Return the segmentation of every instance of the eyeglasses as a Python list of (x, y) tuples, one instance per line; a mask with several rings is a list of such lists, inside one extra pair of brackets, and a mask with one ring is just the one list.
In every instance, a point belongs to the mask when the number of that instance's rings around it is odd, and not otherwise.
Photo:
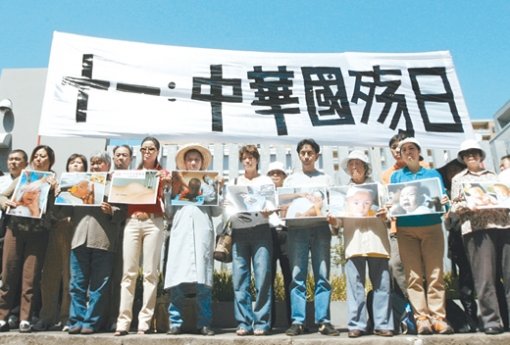
[(141, 149), (140, 147), (140, 152), (143, 153), (155, 153), (153, 152), (157, 151), (156, 147), (142, 147)]

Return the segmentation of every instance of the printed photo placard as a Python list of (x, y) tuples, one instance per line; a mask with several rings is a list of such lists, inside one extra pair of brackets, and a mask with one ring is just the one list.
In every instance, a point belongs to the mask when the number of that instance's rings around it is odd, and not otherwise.
[(267, 185), (251, 186), (227, 186), (227, 193), (226, 197), (228, 202), (229, 209), (228, 213), (259, 212), (265, 209), (272, 210), (276, 210), (276, 193), (274, 184), (265, 184)]
[(17, 207), (9, 207), (6, 213), (13, 216), (33, 218), (39, 219), (45, 214), (48, 198), (48, 194), (50, 189), (50, 185), (47, 181), (49, 177), (54, 177), (54, 172), (47, 172), (27, 170), (23, 170), (21, 174), (11, 200), (16, 203)]
[(328, 206), (327, 187), (282, 187), (277, 189), (278, 206), (279, 206), (281, 218), (286, 220), (288, 226), (299, 225), (311, 225), (325, 220), (328, 212)]
[(176, 206), (183, 205), (210, 206), (217, 206), (219, 202), (219, 186), (216, 180), (217, 180), (218, 172), (210, 171), (172, 171), (172, 189), (171, 204)]
[(380, 207), (380, 202), (377, 183), (369, 183), (365, 184), (348, 186), (334, 186), (329, 188), (329, 212), (336, 217), (347, 218), (366, 218), (375, 217), (377, 211)]
[(462, 191), (468, 207), (472, 209), (489, 208), (510, 208), (510, 187), (502, 182), (496, 181), (483, 181), (485, 182), (467, 183), (462, 183)]
[(100, 206), (104, 199), (107, 179), (107, 172), (64, 172), (61, 176), (59, 185), (60, 187), (60, 193), (56, 196), (55, 203), (56, 205), (77, 206)]
[(403, 216), (429, 214), (430, 213), (443, 213), (446, 211), (444, 205), (441, 204), (442, 192), (440, 181), (436, 178), (432, 178), (401, 183), (391, 184), (387, 186), (388, 190), (388, 201), (391, 205), (388, 215), (398, 217)]
[(110, 185), (110, 189), (108, 197), (108, 201), (112, 203), (129, 204), (152, 204), (156, 203), (159, 184), (159, 177), (156, 176), (158, 170), (115, 170), (112, 175), (112, 180)]

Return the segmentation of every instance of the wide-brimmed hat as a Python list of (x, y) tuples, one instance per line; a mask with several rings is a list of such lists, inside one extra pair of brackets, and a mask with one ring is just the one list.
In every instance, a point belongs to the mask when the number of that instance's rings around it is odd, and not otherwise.
[(367, 156), (363, 151), (358, 150), (354, 150), (349, 153), (348, 157), (344, 159), (341, 163), (341, 166), (344, 171), (348, 174), (349, 174), (347, 166), (348, 166), (349, 161), (353, 159), (357, 159), (363, 162), (368, 165), (368, 170), (370, 170), (370, 165), (369, 160)]
[(403, 146), (404, 145), (408, 143), (412, 143), (417, 146), (421, 153), (421, 145), (417, 139), (413, 137), (408, 137), (399, 142), (398, 149), (398, 151), (402, 151), (401, 150)]
[(267, 172), (267, 175), (270, 175), (271, 172), (276, 171), (280, 171), (287, 175), (287, 174), (285, 171), (284, 165), (283, 163), (278, 161), (274, 161), (269, 164)]
[(191, 150), (195, 150), (199, 152), (202, 156), (203, 160), (201, 170), (206, 170), (209, 166), (212, 159), (212, 156), (208, 148), (200, 144), (193, 143), (195, 144), (188, 144), (182, 147), (177, 151), (175, 159), (176, 161), (176, 165), (178, 170), (186, 170), (185, 157), (186, 153)]
[(486, 155), (479, 142), (473, 139), (467, 139), (461, 143), (457, 158), (461, 163), (464, 163), (462, 156), (465, 152), (465, 151), (472, 150), (476, 150), (480, 151), (481, 159), (482, 162), (485, 159)]

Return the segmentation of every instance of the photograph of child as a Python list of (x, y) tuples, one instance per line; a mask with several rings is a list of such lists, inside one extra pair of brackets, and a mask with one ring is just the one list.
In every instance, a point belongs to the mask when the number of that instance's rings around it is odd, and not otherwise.
[(112, 176), (108, 198), (108, 203), (133, 204), (155, 204), (160, 180), (156, 175), (158, 171), (156, 170), (115, 170)]
[(59, 187), (60, 191), (56, 197), (55, 202), (56, 205), (80, 206), (100, 206), (103, 201), (105, 192), (107, 177), (107, 173), (75, 172), (64, 172), (61, 176)]
[(259, 212), (265, 209), (270, 210), (276, 209), (275, 194), (275, 188), (274, 184), (266, 184), (268, 185), (242, 186), (237, 185), (227, 186), (227, 192), (226, 197), (229, 207), (228, 214), (247, 212)]
[(280, 211), (280, 216), (285, 219), (319, 218), (323, 219), (327, 216), (328, 206), (327, 191), (326, 187), (298, 187), (294, 188), (290, 187), (282, 187), (277, 189), (278, 200), (278, 204)]
[(217, 206), (219, 201), (218, 194), (219, 192), (217, 183), (215, 182), (218, 174), (217, 172), (207, 171), (172, 171), (172, 179), (171, 204), (176, 206), (181, 205), (212, 206)]
[(486, 182), (469, 183), (465, 183), (462, 185), (462, 189), (468, 208), (474, 209), (489, 208), (510, 208), (510, 188), (503, 183), (496, 181), (484, 181)]
[(376, 212), (380, 204), (379, 202), (378, 183), (371, 183), (352, 186), (334, 186), (329, 189), (329, 202), (330, 208), (329, 212), (336, 217), (351, 218), (358, 218), (375, 217)]
[(45, 212), (50, 185), (47, 182), (48, 177), (54, 176), (54, 173), (50, 172), (23, 170), (13, 195), (12, 201), (16, 202), (17, 206), (13, 208), (9, 208), (6, 213), (10, 215), (31, 218), (38, 218), (40, 219)]
[(440, 184), (437, 179), (424, 179), (422, 180), (388, 185), (388, 202), (391, 206), (388, 213), (392, 216), (403, 216), (433, 213), (445, 213), (445, 208), (440, 202), (442, 193)]

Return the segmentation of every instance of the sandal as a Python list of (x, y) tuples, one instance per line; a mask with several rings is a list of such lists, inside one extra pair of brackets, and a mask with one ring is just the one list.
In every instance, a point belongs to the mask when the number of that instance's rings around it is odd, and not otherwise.
[(252, 332), (244, 328), (241, 327), (236, 330), (236, 334), (239, 336), (246, 336), (252, 334)]
[(138, 330), (137, 333), (137, 335), (145, 335), (150, 333), (150, 330)]
[(128, 335), (128, 332), (124, 330), (117, 330), (116, 332), (115, 330), (114, 336), (124, 336)]

